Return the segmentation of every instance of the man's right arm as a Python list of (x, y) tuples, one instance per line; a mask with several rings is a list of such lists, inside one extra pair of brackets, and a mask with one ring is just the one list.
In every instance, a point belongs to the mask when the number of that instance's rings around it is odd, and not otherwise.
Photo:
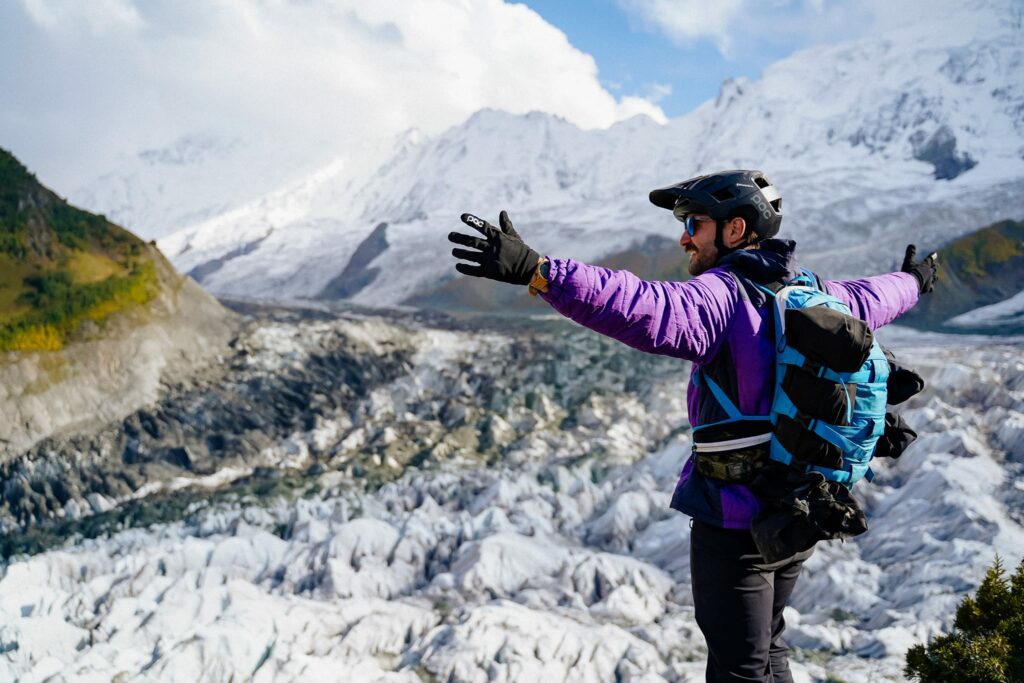
[(737, 282), (725, 272), (715, 269), (686, 282), (645, 281), (626, 271), (616, 271), (586, 264), (570, 259), (551, 259), (548, 277), (548, 291), (540, 295), (563, 315), (592, 330), (613, 338), (641, 351), (672, 356), (699, 362), (711, 357), (724, 337), (738, 300)]

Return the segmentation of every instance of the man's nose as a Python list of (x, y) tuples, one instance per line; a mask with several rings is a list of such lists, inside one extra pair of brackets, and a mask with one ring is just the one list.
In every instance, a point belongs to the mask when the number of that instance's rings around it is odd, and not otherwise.
[(684, 230), (681, 235), (679, 242), (680, 246), (685, 248), (689, 244), (694, 240), (692, 238), (686, 230)]

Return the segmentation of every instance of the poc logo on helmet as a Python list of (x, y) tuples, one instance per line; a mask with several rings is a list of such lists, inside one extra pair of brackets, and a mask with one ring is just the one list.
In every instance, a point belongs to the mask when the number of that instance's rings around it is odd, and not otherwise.
[(772, 217), (772, 212), (770, 206), (765, 201), (763, 197), (759, 194), (752, 195), (751, 201), (760, 212), (764, 218), (769, 219)]

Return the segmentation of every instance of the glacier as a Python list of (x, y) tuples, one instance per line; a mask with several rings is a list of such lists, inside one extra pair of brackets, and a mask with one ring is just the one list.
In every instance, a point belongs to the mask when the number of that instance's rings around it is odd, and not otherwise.
[[(687, 363), (633, 352), (560, 321), (542, 320), (520, 329), (405, 314), (314, 310), (300, 317), (288, 311), (258, 316), (209, 386), (176, 388), (199, 430), (213, 431), (210, 387), (271, 386), (304, 367), (344, 369), (319, 357), (334, 339), (354, 357), (393, 357), (396, 369), (372, 382), (347, 369), (350, 384), (367, 386), (346, 405), (294, 408), (316, 416), (296, 426), (283, 420), (247, 459), (226, 455), (208, 467), (195, 449), (191, 467), (141, 466), (134, 490), (106, 497), (87, 491), (65, 503), (57, 518), (86, 520), (146, 501), (183, 501), (180, 516), (148, 524), (124, 521), (99, 534), (76, 532), (40, 551), (10, 556), (0, 567), (0, 678), (7, 680), (366, 680), (573, 680), (702, 681), (704, 646), (693, 619), (689, 582), (687, 518), (668, 509), (669, 495), (690, 448), (683, 394)], [(925, 376), (928, 388), (901, 409), (921, 437), (898, 461), (875, 462), (876, 480), (856, 488), (872, 528), (851, 542), (819, 544), (786, 612), (797, 680), (901, 681), (902, 655), (909, 646), (949, 627), (956, 603), (977, 585), (997, 553), (1010, 565), (1024, 558), (1024, 339), (926, 334), (892, 326), (879, 331), (883, 341)], [(104, 458), (126, 470), (114, 441), (99, 441), (89, 453), (82, 442), (56, 441), (40, 447), (18, 477), (37, 477), (48, 454), (75, 443), (83, 475)], [(271, 479), (297, 475), (305, 486), (217, 497), (214, 492), (250, 479), (261, 467)], [(257, 419), (276, 392), (231, 395)], [(149, 408), (159, 433), (162, 411)], [(182, 431), (167, 438), (190, 442)]]

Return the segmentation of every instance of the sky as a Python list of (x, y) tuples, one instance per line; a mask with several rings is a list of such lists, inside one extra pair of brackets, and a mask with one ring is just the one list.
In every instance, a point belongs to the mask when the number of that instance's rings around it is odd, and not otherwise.
[(611, 94), (634, 93), (656, 103), (669, 118), (683, 115), (716, 95), (723, 80), (739, 77), (757, 78), (766, 66), (802, 48), (817, 44), (856, 39), (872, 29), (880, 12), (866, 3), (771, 0), (755, 3), (742, 0), (588, 0), (584, 4), (559, 0), (527, 0), (527, 5), (565, 33), (575, 47), (593, 56), (599, 67), (599, 80)]
[[(383, 139), (411, 128), (435, 135), (486, 106), (518, 113), (538, 110), (556, 114), (584, 128), (601, 128), (641, 113), (661, 122), (682, 115), (715, 96), (724, 79), (739, 76), (755, 78), (771, 63), (808, 45), (852, 39), (871, 31), (893, 9), (880, 0), (528, 0), (525, 4), (491, 0), (3, 0), (0, 9), (0, 146), (13, 152), (47, 184), (66, 195), (143, 150), (167, 147), (184, 136), (209, 135), (240, 139), (284, 160), (318, 152), (341, 152), (368, 140)], [(904, 12), (927, 4), (908, 0), (897, 4)]]

